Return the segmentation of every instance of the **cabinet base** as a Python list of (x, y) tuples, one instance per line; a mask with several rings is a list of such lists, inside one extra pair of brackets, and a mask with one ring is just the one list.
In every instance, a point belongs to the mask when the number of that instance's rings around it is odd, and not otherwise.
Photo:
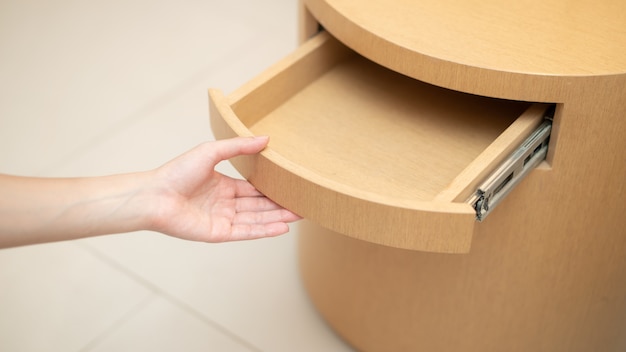
[[(490, 251), (478, 250), (476, 255), (457, 255), (426, 253), (390, 248), (353, 239), (325, 229), (305, 220), (300, 227), (300, 263), (304, 284), (312, 300), (323, 317), (348, 343), (362, 351), (525, 351), (624, 351), (626, 341), (619, 326), (623, 319), (623, 300), (612, 300), (610, 292), (592, 292), (595, 288), (585, 288), (596, 304), (614, 304), (614, 310), (606, 309), (607, 314), (600, 317), (590, 314), (573, 319), (570, 311), (592, 311), (592, 307), (567, 307), (572, 301), (567, 294), (578, 290), (576, 283), (563, 273), (564, 280), (541, 285), (533, 284), (544, 277), (541, 272), (517, 277), (512, 271), (506, 280), (499, 275), (508, 275), (498, 267), (509, 265), (497, 262), (501, 257), (495, 247)], [(621, 290), (616, 290), (612, 295), (621, 296)]]

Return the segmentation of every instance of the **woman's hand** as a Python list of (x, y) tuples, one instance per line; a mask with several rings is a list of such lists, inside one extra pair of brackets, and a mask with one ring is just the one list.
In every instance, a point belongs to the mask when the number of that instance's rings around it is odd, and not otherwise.
[(35, 178), (0, 175), (0, 248), (141, 230), (152, 230), (183, 239), (208, 242), (233, 241), (275, 236), (285, 233), (289, 230), (287, 223), (298, 220), (299, 216), (279, 206), (261, 194), (248, 182), (231, 178), (216, 172), (214, 167), (220, 162), (239, 155), (259, 153), (268, 143), (268, 137), (237, 138), (205, 143), (193, 149), (153, 171), (87, 178)]
[(300, 219), (297, 215), (281, 207), (261, 194), (247, 181), (230, 178), (215, 171), (215, 166), (220, 162), (239, 155), (255, 154), (261, 151), (268, 143), (268, 137), (243, 138), (241, 137), (202, 144), (168, 163), (155, 171), (151, 183), (158, 206), (152, 217), (151, 226), (153, 230), (184, 239), (209, 242), (244, 240), (275, 236), (289, 232), (287, 223)]

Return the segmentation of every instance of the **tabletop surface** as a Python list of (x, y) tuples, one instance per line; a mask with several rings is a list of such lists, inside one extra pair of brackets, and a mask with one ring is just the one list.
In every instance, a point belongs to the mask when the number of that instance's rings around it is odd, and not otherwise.
[(492, 0), (398, 0), (391, 2), (383, 0), (355, 1), (351, 0), (308, 0), (309, 4), (318, 2), (334, 15), (347, 19), (351, 25), (343, 27), (349, 36), (358, 36), (366, 33), (407, 55), (422, 55), (463, 65), (492, 70), (535, 75), (590, 76), (626, 73), (626, 1), (620, 0), (520, 0), (516, 1)]

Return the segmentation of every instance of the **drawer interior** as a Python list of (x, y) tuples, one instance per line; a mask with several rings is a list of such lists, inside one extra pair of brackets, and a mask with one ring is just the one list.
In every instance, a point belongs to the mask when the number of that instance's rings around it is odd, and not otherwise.
[(215, 136), (222, 139), (237, 136), (270, 135), (270, 145), (259, 154), (234, 158), (230, 161), (257, 189), (281, 205), (331, 230), (369, 242), (406, 249), (451, 253), (464, 253), (469, 251), (478, 213), (469, 201), (483, 182), (542, 122), (547, 105), (487, 98), (444, 89), (409, 78), (371, 62), (355, 53), (327, 33), (320, 33), (289, 55), (226, 97), (219, 90), (209, 89), (211, 123)]
[(445, 192), (457, 177), (466, 169), (530, 107), (530, 103), (502, 100), (472, 95), (445, 89), (414, 80), (373, 63), (336, 43), (316, 51), (309, 61), (298, 59), (298, 65), (292, 65), (282, 72), (280, 81), (270, 80), (254, 90), (239, 94), (246, 97), (233, 102), (233, 109), (242, 122), (256, 135), (271, 135), (270, 147), (277, 153), (321, 178), (331, 180), (363, 192), (380, 194), (397, 199), (432, 201)]

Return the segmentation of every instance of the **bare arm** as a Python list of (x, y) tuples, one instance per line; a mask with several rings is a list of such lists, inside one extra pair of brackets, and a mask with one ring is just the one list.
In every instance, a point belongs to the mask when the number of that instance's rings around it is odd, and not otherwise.
[(237, 138), (202, 144), (159, 168), (151, 171), (101, 177), (52, 179), (42, 178), (30, 178), (0, 175), (0, 248), (37, 243), (72, 239), (140, 230), (153, 230), (184, 239), (208, 242), (218, 242), (251, 239), (280, 235), (288, 231), (287, 223), (300, 219), (297, 215), (279, 206), (261, 194), (248, 182), (227, 177), (213, 170), (217, 163), (238, 155), (259, 153), (266, 145), (269, 139), (262, 137), (252, 138)]

